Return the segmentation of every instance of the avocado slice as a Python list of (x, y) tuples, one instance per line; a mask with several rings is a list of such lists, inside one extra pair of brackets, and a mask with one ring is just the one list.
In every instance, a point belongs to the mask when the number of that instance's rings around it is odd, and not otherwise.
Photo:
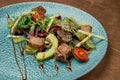
[(38, 54), (36, 56), (37, 61), (43, 61), (48, 59), (52, 57), (55, 53), (55, 51), (58, 46), (58, 40), (54, 34), (51, 33), (45, 38), (52, 43), (52, 46), (48, 51), (44, 52), (38, 52)]

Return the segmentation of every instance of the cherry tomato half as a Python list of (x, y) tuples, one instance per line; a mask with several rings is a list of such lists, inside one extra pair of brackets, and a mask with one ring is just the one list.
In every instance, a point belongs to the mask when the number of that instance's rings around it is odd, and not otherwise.
[(34, 22), (35, 20), (35, 23), (37, 18), (41, 20), (45, 19), (44, 18), (44, 15), (41, 13), (35, 13), (32, 18), (33, 18)]
[(76, 59), (80, 61), (86, 61), (88, 59), (88, 55), (86, 50), (82, 48), (78, 47), (77, 46), (74, 50), (73, 54)]

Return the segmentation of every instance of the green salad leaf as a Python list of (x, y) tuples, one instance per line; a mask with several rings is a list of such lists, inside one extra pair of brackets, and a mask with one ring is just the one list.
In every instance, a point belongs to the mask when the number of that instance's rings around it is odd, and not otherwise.
[(13, 26), (14, 22), (14, 21), (10, 19), (10, 21), (9, 19), (7, 24), (8, 28), (11, 28)]
[(50, 20), (51, 19), (46, 17), (44, 18), (46, 19), (42, 20), (37, 19), (36, 22), (39, 26), (40, 29), (38, 30), (42, 31), (45, 30), (48, 26), (47, 25), (49, 24)]
[(95, 47), (94, 43), (93, 43), (90, 39), (86, 41), (83, 45), (83, 47), (85, 47), (87, 49), (94, 49)]
[(73, 33), (77, 31), (79, 27), (76, 21), (72, 18), (65, 17), (61, 22), (61, 25), (64, 30), (68, 31)]
[(86, 36), (87, 35), (80, 33), (82, 32), (76, 32), (74, 33), (76, 37), (80, 40), (83, 40)]
[(26, 38), (21, 36), (22, 37), (17, 38), (13, 40), (15, 44), (16, 43), (17, 44), (22, 42), (26, 40)]
[(61, 24), (61, 20), (56, 18), (55, 18), (53, 22), (53, 25), (60, 25)]

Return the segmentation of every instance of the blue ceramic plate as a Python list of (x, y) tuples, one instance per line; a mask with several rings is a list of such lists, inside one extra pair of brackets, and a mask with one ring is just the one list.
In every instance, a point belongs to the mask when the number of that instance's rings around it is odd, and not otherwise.
[[(80, 77), (84, 75), (93, 69), (99, 63), (106, 53), (107, 47), (108, 42), (106, 33), (104, 29), (100, 23), (93, 17), (89, 14), (79, 9), (66, 5), (56, 3), (46, 2), (26, 2), (28, 3), (24, 3), (16, 4), (12, 5), (1, 8), (0, 9), (0, 80), (21, 80), (21, 77), (17, 67), (15, 63), (13, 52), (13, 50), (11, 40), (6, 37), (9, 33), (9, 31), (7, 27), (6, 12), (10, 14), (12, 16), (21, 14), (23, 12), (28, 12), (34, 7), (40, 5), (44, 6), (47, 11), (46, 15), (51, 15), (57, 13), (59, 13), (63, 16), (61, 17), (72, 17), (76, 19), (78, 23), (79, 22), (89, 22), (93, 28), (92, 32), (98, 35), (104, 36), (106, 40), (101, 41), (98, 39), (93, 38), (93, 42), (95, 43), (96, 47), (97, 48), (93, 50), (89, 56), (89, 61), (84, 63), (79, 62), (75, 59), (73, 57), (72, 62), (72, 72), (67, 71), (65, 67), (67, 66), (67, 64), (58, 62), (59, 70), (59, 72), (57, 76), (54, 76), (55, 72), (52, 60), (49, 60), (45, 62), (45, 70), (47, 73), (48, 74), (52, 75), (52, 77), (49, 77), (44, 74), (38, 67), (36, 63), (33, 58), (29, 55), (26, 54), (25, 56), (27, 65), (28, 79), (29, 80), (73, 80)], [(17, 50), (17, 55), (21, 68), (24, 70), (22, 62), (22, 60), (19, 55), (19, 50)]]

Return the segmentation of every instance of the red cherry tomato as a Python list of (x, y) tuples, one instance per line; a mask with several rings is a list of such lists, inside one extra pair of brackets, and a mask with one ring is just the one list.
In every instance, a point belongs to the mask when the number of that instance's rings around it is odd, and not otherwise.
[(76, 59), (80, 61), (86, 61), (88, 59), (88, 55), (86, 50), (85, 49), (76, 47), (74, 50), (73, 54)]
[(35, 20), (35, 23), (37, 18), (41, 20), (45, 19), (44, 18), (44, 15), (41, 13), (35, 13), (32, 18), (33, 18), (34, 22)]

